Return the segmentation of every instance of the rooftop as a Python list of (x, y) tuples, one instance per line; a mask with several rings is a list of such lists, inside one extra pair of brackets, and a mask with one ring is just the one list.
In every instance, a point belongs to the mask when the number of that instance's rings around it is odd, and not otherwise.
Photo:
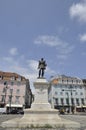
[(0, 77), (6, 77), (11, 78), (12, 77), (19, 78), (20, 76), (23, 80), (27, 80), (26, 79), (25, 77), (18, 74), (17, 73), (7, 72), (0, 71)]

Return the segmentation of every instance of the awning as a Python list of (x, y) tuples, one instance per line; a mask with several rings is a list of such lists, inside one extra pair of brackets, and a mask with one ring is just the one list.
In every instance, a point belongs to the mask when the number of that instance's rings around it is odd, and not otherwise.
[(81, 108), (83, 106), (76, 106), (76, 108)]
[(86, 106), (84, 105), (81, 107), (86, 108)]
[(84, 105), (82, 106), (76, 106), (76, 108), (86, 108), (86, 106)]
[[(12, 107), (22, 108), (24, 106), (21, 104), (11, 104), (11, 108)], [(10, 104), (7, 104), (6, 107), (10, 107)]]

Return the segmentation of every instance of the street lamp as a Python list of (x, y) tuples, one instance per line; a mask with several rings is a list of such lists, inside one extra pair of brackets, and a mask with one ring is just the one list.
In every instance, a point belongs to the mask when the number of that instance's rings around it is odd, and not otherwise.
[(9, 99), (10, 97), (10, 103), (9, 107), (10, 109), (9, 109), (11, 113), (11, 108), (12, 98), (13, 89), (10, 89), (10, 94)]
[[(71, 85), (68, 90), (62, 89), (62, 91), (70, 91), (71, 99), (71, 104), (69, 104), (70, 108), (70, 112), (73, 112), (73, 99), (72, 94), (73, 96), (72, 92), (75, 91), (77, 91), (72, 89), (73, 88), (72, 85)], [(67, 94), (68, 96), (68, 100), (69, 98), (69, 94)], [(71, 105), (72, 105), (72, 106), (71, 107)]]
[(4, 99), (4, 107), (6, 104), (6, 99), (8, 86), (7, 82), (4, 82), (5, 87), (4, 88), (4, 94), (5, 92)]
[(66, 93), (68, 98), (67, 99), (68, 108), (67, 113), (71, 112), (70, 111), (70, 107), (69, 100), (69, 93), (68, 92)]
[(69, 90), (62, 89), (62, 91), (66, 91), (68, 93), (66, 93), (68, 98), (67, 99), (68, 109), (68, 113), (71, 112), (71, 106), (69, 102), (69, 95), (68, 91), (71, 91)]

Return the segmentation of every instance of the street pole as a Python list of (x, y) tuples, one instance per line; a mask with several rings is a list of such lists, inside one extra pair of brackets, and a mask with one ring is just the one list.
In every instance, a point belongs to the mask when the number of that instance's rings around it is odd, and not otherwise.
[(11, 109), (12, 97), (13, 89), (10, 89), (10, 104), (9, 109), (10, 107), (10, 111), (11, 113)]
[(73, 108), (72, 95), (72, 91), (76, 91), (71, 89), (74, 87), (70, 86), (70, 88), (68, 90), (62, 89), (62, 91), (67, 91), (68, 92), (69, 90), (70, 94), (70, 99), (68, 94), (68, 99), (72, 100), (71, 101), (69, 104), (69, 107), (70, 111), (68, 112), (72, 113), (73, 112)]
[(7, 90), (8, 86), (7, 87), (7, 82), (4, 82), (4, 85), (6, 85), (4, 88), (4, 94), (5, 92), (4, 101), (4, 108), (6, 104), (6, 102)]
[(72, 89), (70, 90), (71, 98), (71, 114), (73, 112), (73, 108), (72, 97)]
[(70, 113), (70, 109), (69, 98), (69, 93), (67, 91), (68, 103), (68, 111), (66, 112)]

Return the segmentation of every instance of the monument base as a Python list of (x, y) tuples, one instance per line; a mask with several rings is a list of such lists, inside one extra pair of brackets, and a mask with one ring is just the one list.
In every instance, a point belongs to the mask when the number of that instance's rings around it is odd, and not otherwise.
[(20, 118), (17, 118), (3, 122), (1, 126), (4, 128), (7, 128), (5, 129), (10, 130), (11, 127), (11, 130), (19, 130), (23, 129), (26, 130), (30, 129), (29, 130), (34, 128), (35, 129), (45, 128), (50, 129), (51, 127), (51, 130), (59, 128), (59, 130), (61, 129), (62, 130), (79, 130), (80, 126), (80, 124), (76, 122), (71, 121), (60, 118), (60, 117), (57, 112), (57, 110), (52, 110), (52, 109), (48, 111), (49, 110), (36, 110), (36, 111), (31, 109), (27, 109), (26, 108), (25, 113), (23, 117), (19, 119)]

